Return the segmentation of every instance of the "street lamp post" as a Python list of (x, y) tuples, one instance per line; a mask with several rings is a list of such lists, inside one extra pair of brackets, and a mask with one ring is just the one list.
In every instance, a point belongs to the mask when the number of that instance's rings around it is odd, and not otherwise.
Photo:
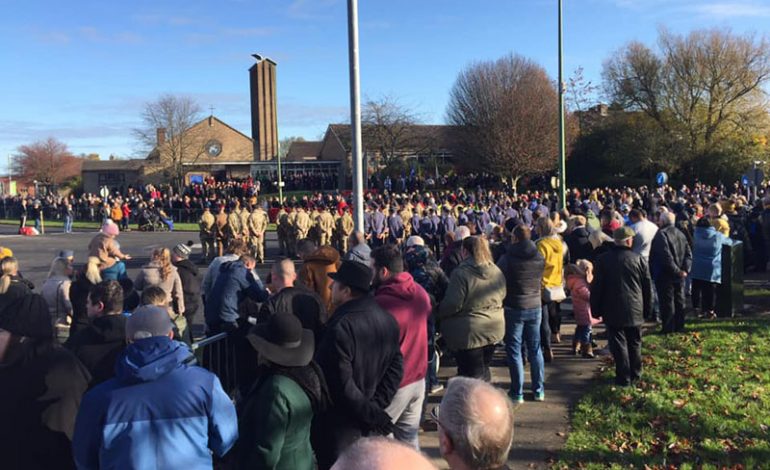
[(358, 27), (358, 0), (348, 0), (348, 28), (349, 50), (350, 96), (351, 131), (353, 180), (353, 199), (354, 221), (355, 230), (363, 232), (363, 173), (362, 150), (361, 123), (360, 93), (359, 58)]
[(559, 204), (560, 208), (566, 208), (566, 178), (565, 119), (565, 101), (564, 103), (565, 87), (563, 73), (563, 11), (562, 0), (558, 0), (558, 64), (559, 126)]

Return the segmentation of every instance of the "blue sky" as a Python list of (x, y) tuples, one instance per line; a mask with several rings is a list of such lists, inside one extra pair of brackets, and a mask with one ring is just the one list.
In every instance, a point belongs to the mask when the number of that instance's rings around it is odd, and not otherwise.
[[(181, 0), (83, 1), (0, 0), (0, 163), (20, 145), (53, 136), (67, 143), (73, 152), (139, 157), (143, 150), (132, 136), (131, 129), (139, 125), (142, 105), (164, 93), (186, 94), (196, 99), (206, 111), (212, 105), (216, 116), (249, 135), (248, 71), (253, 62), (250, 53), (257, 52), (278, 61), (278, 112), (280, 136), (320, 137), (328, 123), (346, 121), (348, 114), (348, 90), (346, 0)], [(362, 95), (374, 98), (387, 94), (397, 98), (430, 123), (443, 123), (448, 94), (458, 72), (473, 61), (494, 59), (512, 51), (536, 60), (555, 78), (557, 69), (556, 0), (359, 0)], [(729, 26), (736, 32), (766, 34), (770, 28), (770, 0), (565, 0), (565, 69), (568, 74), (581, 65), (589, 79), (599, 83), (602, 62), (613, 51), (632, 39), (652, 44), (661, 25), (675, 32), (715, 26)]]

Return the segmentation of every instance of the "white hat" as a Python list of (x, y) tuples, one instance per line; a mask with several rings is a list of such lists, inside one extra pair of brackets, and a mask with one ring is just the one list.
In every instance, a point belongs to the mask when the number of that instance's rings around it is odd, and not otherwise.
[(425, 244), (423, 238), (419, 236), (414, 235), (409, 237), (406, 241), (406, 247), (411, 247), (416, 245), (419, 246), (424, 246)]

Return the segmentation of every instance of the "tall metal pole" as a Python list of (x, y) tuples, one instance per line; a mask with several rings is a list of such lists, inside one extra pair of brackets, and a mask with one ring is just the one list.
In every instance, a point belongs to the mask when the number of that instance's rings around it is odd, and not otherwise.
[(559, 111), (559, 208), (566, 208), (566, 178), (565, 119), (565, 87), (563, 73), (563, 21), (562, 17), (563, 13), (562, 0), (558, 0), (558, 55)]
[(354, 221), (355, 230), (363, 231), (364, 224), (363, 218), (364, 214), (363, 201), (363, 171), (361, 125), (360, 92), (359, 60), (358, 25), (358, 0), (348, 0), (348, 23), (350, 86), (351, 131), (353, 180), (353, 199)]

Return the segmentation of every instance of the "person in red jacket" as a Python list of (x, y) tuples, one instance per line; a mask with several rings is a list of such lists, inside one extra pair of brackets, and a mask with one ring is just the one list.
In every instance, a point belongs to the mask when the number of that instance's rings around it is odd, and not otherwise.
[(132, 212), (129, 206), (127, 201), (124, 201), (121, 207), (122, 214), (121, 225), (121, 229), (124, 231), (129, 231), (130, 216)]
[(374, 250), (371, 255), (374, 271), (375, 300), (381, 307), (392, 315), (398, 323), (400, 350), (403, 356), (403, 377), (398, 390), (391, 403), (385, 410), (392, 418), (394, 425), (394, 437), (398, 440), (410, 445), (419, 451), (418, 433), (425, 391), (425, 378), (427, 370), (427, 321), (432, 309), (429, 295), (413, 278), (409, 273), (404, 271), (404, 264), (400, 251), (394, 245), (385, 245)]

